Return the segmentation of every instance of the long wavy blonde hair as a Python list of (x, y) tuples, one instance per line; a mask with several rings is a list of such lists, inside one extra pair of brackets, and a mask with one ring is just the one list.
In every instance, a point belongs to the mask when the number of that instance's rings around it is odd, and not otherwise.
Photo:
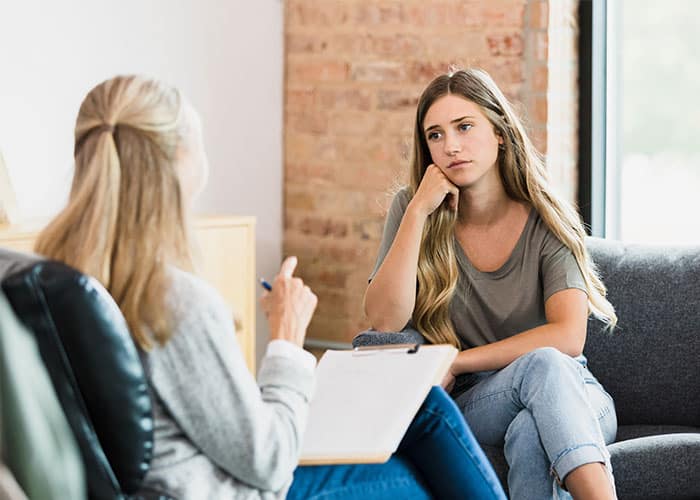
[(172, 333), (164, 304), (167, 281), (166, 265), (173, 265), (189, 271), (193, 266), (186, 209), (175, 157), (187, 125), (183, 117), (183, 100), (177, 90), (156, 81), (136, 76), (120, 76), (101, 83), (90, 91), (81, 104), (75, 128), (75, 169), (68, 204), (39, 235), (34, 248), (38, 253), (63, 262), (97, 279), (106, 287), (124, 314), (136, 343), (145, 351), (152, 347), (152, 339), (163, 345)]
[[(498, 171), (507, 195), (512, 199), (532, 205), (555, 236), (571, 250), (581, 270), (587, 291), (590, 312), (613, 327), (617, 320), (614, 308), (606, 298), (606, 289), (600, 278), (584, 244), (585, 231), (579, 215), (571, 205), (558, 197), (550, 187), (542, 155), (534, 147), (512, 106), (493, 80), (484, 70), (466, 69), (439, 76), (430, 83), (421, 96), (417, 107), (414, 134), (414, 148), (412, 157), (409, 189), (411, 196), (415, 193), (427, 168), (433, 162), (423, 131), (423, 124), (427, 111), (436, 100), (448, 94), (459, 95), (478, 105), (493, 126), (496, 134), (503, 138), (504, 143), (498, 154)], [(434, 343), (451, 343), (459, 348), (460, 344), (449, 315), (449, 307), (456, 288), (459, 274), (454, 248), (454, 232), (458, 214), (449, 208), (446, 201), (430, 215), (424, 227), (418, 264), (418, 287), (412, 322), (428, 340)]]

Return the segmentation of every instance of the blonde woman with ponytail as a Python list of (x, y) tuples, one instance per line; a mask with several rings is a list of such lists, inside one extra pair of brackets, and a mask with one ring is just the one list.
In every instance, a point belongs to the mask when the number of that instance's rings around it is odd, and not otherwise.
[(288, 257), (260, 302), (268, 321), (271, 341), (261, 362), (257, 381), (249, 372), (236, 339), (232, 315), (217, 292), (192, 273), (191, 244), (187, 221), (192, 202), (207, 178), (207, 167), (198, 115), (176, 89), (150, 79), (130, 76), (113, 78), (91, 89), (79, 109), (75, 137), (75, 172), (68, 204), (39, 236), (36, 251), (96, 277), (107, 288), (121, 308), (146, 367), (154, 411), (154, 455), (143, 485), (158, 488), (181, 500), (252, 499), (308, 499), (472, 498), (502, 500), (506, 497), (496, 475), (450, 396), (440, 387), (433, 388), (406, 433), (397, 453), (384, 464), (357, 464), (297, 467), (314, 383), (315, 357), (302, 349), (308, 325), (317, 303), (316, 295), (293, 274), (297, 258)]
[(377, 262), (365, 295), (365, 311), (374, 329), (397, 332), (410, 323), (431, 343), (450, 343), (462, 349), (443, 385), (454, 390), (456, 376), (460, 387), (452, 393), (479, 442), (503, 448), (510, 468), (508, 482), (511, 498), (615, 499), (614, 482), (606, 444), (614, 440), (617, 426), (613, 401), (587, 368), (583, 354), (588, 316), (592, 313), (614, 327), (617, 317), (584, 244), (584, 230), (577, 212), (550, 189), (542, 157), (535, 149), (514, 109), (488, 74), (480, 69), (467, 69), (440, 76), (430, 83), (418, 101), (414, 133), (414, 148), (409, 185), (396, 194), (388, 214)]

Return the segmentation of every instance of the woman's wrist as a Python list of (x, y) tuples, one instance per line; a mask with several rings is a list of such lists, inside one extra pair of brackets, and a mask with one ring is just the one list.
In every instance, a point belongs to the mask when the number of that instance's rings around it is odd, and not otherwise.
[(414, 222), (422, 225), (426, 221), (429, 214), (420, 206), (419, 201), (418, 203), (414, 197), (409, 203), (406, 209), (405, 216), (407, 216)]
[(467, 373), (473, 370), (469, 370), (469, 357), (468, 350), (462, 350), (457, 356), (452, 364), (450, 369), (452, 373), (455, 377), (464, 373)]

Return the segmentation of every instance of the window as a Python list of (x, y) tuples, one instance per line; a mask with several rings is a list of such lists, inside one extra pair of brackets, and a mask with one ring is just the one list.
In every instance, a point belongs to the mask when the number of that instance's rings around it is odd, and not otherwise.
[[(581, 2), (581, 82), (582, 114), (581, 127), (591, 127), (587, 139), (582, 130), (581, 147), (585, 151), (580, 162), (581, 207), (593, 234), (628, 241), (659, 243), (700, 243), (700, 86), (700, 21), (700, 4), (693, 0), (620, 0), (608, 1), (590, 0)], [(588, 94), (583, 90), (590, 84)]]

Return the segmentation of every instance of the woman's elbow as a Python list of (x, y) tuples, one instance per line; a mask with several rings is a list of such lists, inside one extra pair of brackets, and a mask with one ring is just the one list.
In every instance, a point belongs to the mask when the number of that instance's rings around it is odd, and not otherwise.
[(381, 332), (397, 332), (402, 330), (408, 322), (408, 317), (405, 321), (401, 321), (400, 319), (388, 314), (384, 314), (370, 310), (366, 308), (365, 311), (366, 316), (369, 321), (371, 329)]
[(566, 354), (572, 357), (576, 357), (582, 355), (584, 350), (586, 337), (586, 331), (585, 326), (582, 330), (581, 327), (574, 327), (569, 330), (567, 337), (568, 337), (565, 348)]
[(296, 447), (280, 447), (269, 449), (259, 449), (251, 458), (251, 468), (249, 472), (250, 476), (247, 480), (261, 490), (277, 492), (281, 490), (291, 480), (294, 469), (298, 462), (298, 453)]
[(410, 314), (407, 315), (401, 312), (399, 304), (389, 304), (384, 307), (378, 307), (378, 305), (367, 300), (367, 296), (365, 296), (364, 307), (364, 312), (372, 329), (382, 332), (396, 332), (403, 329), (410, 319)]

